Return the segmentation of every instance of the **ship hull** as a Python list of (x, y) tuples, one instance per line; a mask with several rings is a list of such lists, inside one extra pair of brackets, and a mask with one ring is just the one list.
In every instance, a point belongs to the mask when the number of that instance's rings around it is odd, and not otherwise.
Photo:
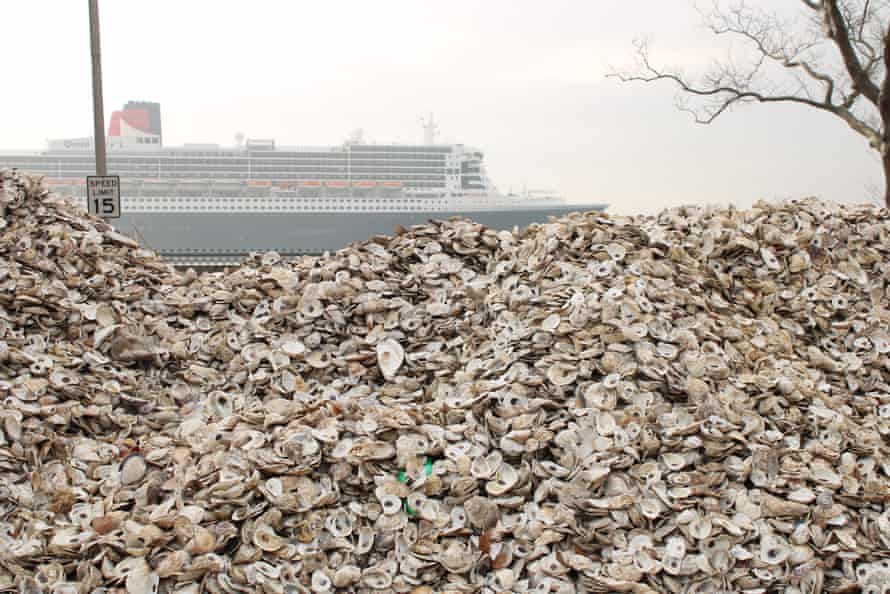
[(604, 209), (600, 203), (556, 206), (530, 207), (508, 210), (457, 210), (406, 212), (368, 212), (346, 213), (339, 212), (261, 213), (160, 213), (156, 212), (123, 214), (120, 219), (111, 221), (118, 230), (135, 237), (144, 245), (156, 250), (174, 264), (197, 266), (220, 266), (238, 263), (251, 252), (275, 251), (286, 256), (316, 254), (341, 249), (352, 243), (366, 240), (376, 235), (392, 235), (397, 226), (406, 228), (433, 220), (445, 220), (455, 217), (469, 219), (491, 228), (508, 230), (536, 223), (546, 223), (549, 217), (559, 217), (570, 213)]

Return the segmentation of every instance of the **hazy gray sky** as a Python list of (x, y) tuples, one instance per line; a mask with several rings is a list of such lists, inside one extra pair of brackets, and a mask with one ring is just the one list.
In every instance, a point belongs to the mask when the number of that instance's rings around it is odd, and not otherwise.
[[(442, 141), (470, 144), (484, 150), (490, 175), (501, 190), (554, 189), (573, 202), (609, 201), (614, 212), (647, 212), (682, 203), (733, 202), (743, 207), (760, 198), (818, 195), (836, 200), (861, 201), (881, 183), (879, 163), (862, 140), (833, 117), (794, 106), (753, 106), (737, 110), (709, 126), (700, 126), (674, 107), (674, 89), (667, 85), (631, 85), (604, 78), (605, 66), (628, 63), (633, 38), (648, 36), (655, 60), (692, 71), (725, 54), (724, 46), (703, 30), (692, 0), (501, 0), (434, 2), (430, 0), (327, 0), (321, 3), (290, 0), (156, 0), (149, 2), (102, 0), (100, 4), (106, 120), (129, 99), (160, 101), (166, 145), (208, 141), (229, 144), (240, 130), (250, 137), (274, 137), (279, 144), (334, 145), (360, 127), (371, 141), (419, 142), (422, 136), (420, 116), (432, 111), (440, 125)], [(5, 65), (0, 148), (42, 148), (47, 138), (91, 135), (92, 123), (87, 0), (4, 0), (0, 49)], [(769, 5), (788, 4), (797, 0), (760, 0)]]

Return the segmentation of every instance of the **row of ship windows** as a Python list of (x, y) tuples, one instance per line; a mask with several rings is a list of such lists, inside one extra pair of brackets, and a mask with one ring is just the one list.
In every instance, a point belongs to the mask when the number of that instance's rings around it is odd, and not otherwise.
[(176, 150), (174, 149), (164, 156), (175, 158), (245, 158), (245, 151), (188, 151)]
[[(213, 198), (227, 200), (250, 199), (254, 200), (267, 201), (280, 198), (285, 200), (294, 201), (325, 199), (345, 200), (366, 200), (370, 202), (383, 199), (400, 200), (404, 198), (404, 194), (400, 192), (382, 192), (378, 194), (345, 191), (341, 192), (311, 193), (293, 193), (227, 192), (210, 192), (186, 191), (174, 193), (170, 192), (125, 192), (123, 194), (123, 199), (144, 199), (159, 202), (168, 200), (174, 202), (180, 198), (199, 199), (206, 199)], [(445, 189), (439, 186), (421, 187), (415, 185), (414, 189), (430, 192), (440, 191), (444, 193)], [(77, 195), (84, 195), (82, 191)]]
[(423, 204), (296, 204), (234, 204), (223, 202), (216, 204), (180, 204), (164, 205), (136, 202), (123, 205), (124, 210), (151, 210), (161, 212), (173, 210), (205, 210), (209, 209), (228, 210), (265, 210), (302, 211), (325, 210), (345, 210), (368, 211), (397, 209), (402, 210), (429, 210), (437, 205)]
[[(342, 159), (319, 160), (267, 159), (248, 161), (244, 159), (231, 160), (163, 159), (130, 159), (108, 158), (108, 167), (148, 168), (155, 169), (159, 167), (168, 168), (177, 168), (198, 166), (202, 169), (245, 169), (263, 167), (344, 167), (348, 165), (355, 167), (430, 167), (441, 168), (445, 166), (445, 159), (353, 159), (349, 161)], [(0, 157), (0, 164), (21, 169), (96, 169), (93, 159), (74, 159), (4, 158)]]
[[(349, 163), (353, 165), (362, 165), (366, 166), (375, 165), (431, 166), (444, 166), (445, 159), (408, 159), (400, 157), (391, 159), (328, 159), (324, 160), (312, 159), (254, 159), (249, 162), (252, 167), (261, 165), (272, 166), (292, 165), (307, 166), (344, 166)], [(109, 163), (123, 163), (160, 165), (193, 165), (227, 167), (236, 166), (248, 166), (248, 161), (244, 160), (214, 161), (183, 159), (160, 159), (148, 161), (144, 159), (111, 159)], [(77, 163), (84, 166), (84, 163)]]
[(285, 211), (310, 212), (322, 210), (327, 211), (360, 212), (386, 212), (427, 211), (431, 209), (430, 205), (366, 205), (362, 206), (356, 205), (323, 204), (313, 205), (277, 205), (273, 204), (249, 205), (229, 204), (225, 203), (205, 205), (175, 205), (162, 207), (152, 204), (137, 203), (123, 205), (123, 210), (139, 210), (144, 209), (150, 211), (166, 212), (187, 211), (204, 211), (209, 207), (213, 207), (219, 210), (236, 212), (247, 209), (253, 211)]
[[(242, 171), (262, 169), (298, 169), (302, 170), (323, 169), (333, 169), (344, 170), (348, 168), (358, 169), (393, 168), (416, 169), (430, 169), (441, 170), (445, 168), (445, 163), (398, 161), (394, 160), (377, 162), (321, 162), (317, 163), (305, 162), (285, 162), (255, 161), (250, 164), (244, 163), (193, 163), (177, 161), (163, 162), (124, 162), (110, 161), (108, 165), (112, 168), (139, 169), (188, 169), (219, 170), (223, 171), (234, 170)], [(8, 165), (25, 169), (35, 167), (53, 169), (93, 169), (94, 165), (90, 163), (78, 163), (64, 162), (62, 163), (47, 163), (13, 164)]]
[(441, 171), (445, 169), (445, 163), (391, 161), (375, 163), (359, 162), (353, 161), (347, 165), (352, 169), (377, 169), (392, 168), (415, 169), (433, 169)]
[(38, 173), (46, 171), (50, 171), (55, 172), (60, 168), (56, 165), (52, 165), (41, 163), (18, 163), (0, 160), (0, 167), (16, 168), (25, 172)]
[[(344, 173), (332, 172), (298, 173), (270, 172), (256, 172), (252, 179), (267, 180), (313, 180), (326, 181), (330, 180), (355, 181), (399, 181), (408, 182), (417, 180), (445, 182), (445, 175), (433, 175), (425, 173), (400, 173), (392, 172), (382, 173), (354, 174), (348, 177)], [(186, 179), (207, 179), (207, 172), (177, 171), (174, 176), (171, 172), (144, 171), (140, 172), (115, 170), (108, 172), (112, 175), (119, 175), (123, 177), (156, 177), (161, 178), (166, 177)], [(84, 171), (44, 172), (38, 172), (62, 177), (81, 178), (94, 174), (92, 171)], [(245, 180), (246, 175), (237, 173), (224, 173), (218, 172), (213, 174), (212, 179), (227, 180)], [(165, 183), (176, 183), (172, 180)]]
[[(318, 164), (331, 163), (343, 163), (349, 161), (356, 163), (382, 163), (396, 161), (423, 163), (445, 163), (445, 156), (386, 155), (360, 156), (333, 155), (323, 158), (304, 156), (272, 156), (254, 157), (249, 161), (255, 163), (272, 163), (282, 161), (296, 161), (302, 163)], [(195, 163), (232, 163), (245, 164), (249, 160), (245, 158), (218, 160), (214, 159), (180, 158), (161, 157), (150, 159), (154, 161), (165, 161)], [(146, 157), (138, 157), (128, 158), (114, 157), (115, 160), (136, 162), (145, 161)]]
[[(219, 165), (200, 167), (184, 164), (163, 165), (151, 164), (127, 164), (109, 163), (109, 171), (124, 174), (133, 172), (155, 174), (166, 172), (181, 172), (190, 171), (198, 173), (229, 174), (237, 174), (243, 176), (251, 172), (286, 172), (309, 173), (317, 171), (324, 172), (347, 172), (349, 168), (332, 165), (322, 166), (282, 165), (254, 165), (250, 167), (235, 167)], [(445, 169), (438, 167), (398, 164), (387, 164), (385, 165), (352, 165), (350, 170), (358, 172), (376, 172), (437, 173), (444, 175), (449, 172), (457, 174), (457, 169)], [(43, 164), (11, 164), (0, 162), (0, 166), (8, 166), (35, 173), (46, 173), (59, 175), (66, 174), (73, 175), (94, 172), (93, 165), (81, 165), (66, 163), (60, 166)]]
[(311, 162), (328, 162), (332, 161), (341, 162), (349, 161), (354, 162), (389, 162), (394, 160), (412, 162), (427, 162), (444, 163), (447, 157), (440, 155), (413, 155), (405, 154), (383, 155), (379, 154), (371, 155), (356, 155), (342, 155), (332, 156), (321, 159), (314, 157), (304, 156), (300, 155), (296, 156), (278, 155), (272, 156), (253, 156), (251, 160), (255, 162), (294, 161), (305, 162), (308, 160)]
[[(122, 188), (126, 191), (147, 191), (171, 193), (181, 190), (194, 191), (200, 189), (208, 189), (212, 187), (224, 189), (234, 192), (248, 191), (267, 192), (273, 189), (281, 189), (274, 186), (249, 186), (241, 185), (237, 187), (222, 185), (217, 186), (209, 184), (179, 184), (173, 182), (169, 183), (140, 185), (123, 183)], [(411, 179), (402, 181), (403, 187), (444, 187), (444, 182), (440, 180)], [(351, 187), (324, 187), (324, 191), (328, 193), (337, 192), (349, 192)], [(366, 188), (351, 188), (370, 191), (381, 190), (399, 190), (400, 187), (393, 188), (379, 187), (370, 187)], [(300, 190), (313, 191), (321, 191), (320, 187), (304, 187)], [(338, 179), (327, 181), (339, 181)]]
[(379, 175), (375, 173), (354, 173), (348, 178), (352, 180), (375, 180), (379, 179), (388, 180), (406, 180), (417, 179), (430, 180), (444, 182), (446, 177), (443, 175), (405, 174), (385, 173)]
[[(322, 157), (351, 154), (353, 156), (374, 156), (390, 154), (399, 155), (410, 154), (414, 155), (442, 157), (453, 152), (452, 147), (414, 146), (352, 145), (346, 150), (335, 149), (328, 152), (310, 151), (291, 151), (279, 149), (257, 150), (251, 150), (245, 151), (253, 158), (288, 157), (301, 157), (305, 156)], [(182, 151), (175, 151), (180, 155), (197, 156), (206, 155), (213, 156), (218, 153), (197, 153)], [(227, 154), (243, 155), (245, 153), (229, 153)]]
[(443, 147), (423, 146), (397, 146), (387, 145), (383, 146), (369, 145), (354, 145), (350, 147), (352, 153), (394, 153), (441, 153), (446, 154), (452, 152), (452, 146)]
[(371, 155), (357, 155), (353, 154), (348, 158), (353, 162), (364, 162), (391, 161), (395, 160), (402, 161), (438, 162), (440, 163), (445, 162), (446, 157), (438, 155), (412, 155), (406, 154), (384, 155), (379, 154)]
[[(205, 187), (201, 188), (181, 187), (141, 187), (124, 185), (121, 190), (125, 200), (129, 196), (134, 198), (138, 197), (164, 199), (169, 196), (202, 198), (210, 196), (235, 198), (254, 197), (264, 200), (280, 196), (287, 198), (317, 198), (322, 191), (305, 189), (298, 190), (277, 190), (268, 187), (254, 188), (227, 189), (223, 187)], [(324, 188), (322, 196), (357, 199), (365, 198), (369, 196), (400, 197), (402, 189), (396, 188)], [(73, 194), (82, 196), (85, 192), (83, 186), (54, 186), (56, 192)], [(421, 182), (413, 182), (405, 187), (426, 190), (446, 189), (440, 184)], [(463, 189), (472, 189), (485, 190), (484, 184), (463, 184)]]
[[(301, 204), (307, 202), (303, 199), (286, 198), (278, 197), (249, 197), (243, 198), (239, 197), (229, 200), (219, 197), (200, 197), (188, 202), (228, 203), (239, 199), (254, 203), (282, 203)], [(394, 199), (359, 197), (351, 197), (349, 202), (356, 202), (369, 205), (376, 204), (390, 205), (413, 204), (426, 204), (436, 196), (425, 198), (398, 198)], [(137, 203), (155, 204), (160, 203), (164, 204), (182, 202), (178, 197), (159, 197), (155, 198), (123, 198), (125, 204), (129, 201)], [(311, 204), (321, 203), (328, 204), (343, 204), (343, 200), (316, 199), (311, 200)]]
[[(126, 177), (174, 178), (184, 176), (206, 178), (213, 178), (217, 177), (251, 179), (287, 179), (296, 177), (306, 179), (314, 179), (319, 176), (325, 176), (346, 179), (393, 179), (422, 177), (444, 179), (446, 173), (439, 169), (419, 169), (409, 170), (389, 168), (366, 170), (354, 170), (350, 172), (340, 169), (315, 169), (307, 170), (291, 169), (287, 170), (277, 169), (255, 169), (251, 171), (218, 171), (179, 169), (118, 168), (113, 167), (109, 168), (110, 174)], [(54, 170), (31, 168), (29, 172), (77, 178), (94, 174), (93, 170), (85, 169), (68, 169)]]
[[(443, 173), (442, 167), (428, 167), (397, 165), (377, 166), (357, 166), (353, 165), (351, 171), (398, 171), (428, 173)], [(304, 166), (278, 166), (258, 165), (251, 167), (251, 171), (314, 171), (318, 170), (333, 171), (347, 171), (347, 168), (343, 167), (327, 166), (314, 166), (310, 167)]]
[[(347, 154), (343, 151), (333, 152), (292, 152), (276, 151), (271, 153), (267, 151), (249, 151), (249, 155), (253, 159), (288, 158), (297, 158), (304, 159), (308, 158), (319, 159), (345, 159)], [(244, 155), (242, 153), (237, 156), (243, 159)]]
[[(430, 175), (418, 173), (383, 173), (370, 175), (353, 175), (349, 177), (332, 173), (299, 174), (294, 173), (284, 173), (272, 175), (257, 174), (251, 178), (241, 175), (218, 175), (210, 179), (227, 180), (238, 180), (246, 183), (253, 180), (266, 181), (308, 180), (345, 181), (373, 181), (377, 180), (386, 181), (401, 181), (406, 182), (418, 180), (445, 182), (445, 175)], [(160, 176), (171, 178), (161, 183), (175, 183), (175, 179), (197, 179), (206, 180), (207, 176), (199, 173), (177, 172), (176, 176)], [(118, 172), (112, 172), (113, 176)]]
[[(274, 163), (282, 161), (297, 161), (302, 164), (317, 164), (344, 163), (348, 161), (367, 164), (388, 163), (395, 161), (411, 163), (430, 163), (441, 164), (445, 162), (445, 156), (382, 155), (360, 156), (332, 155), (324, 158), (305, 156), (287, 156), (265, 157), (248, 159), (244, 157), (233, 158), (229, 157), (221, 158), (178, 157), (172, 155), (159, 157), (136, 156), (130, 157), (108, 156), (108, 163), (186, 163), (206, 165), (216, 164), (223, 165), (245, 165), (249, 162), (258, 163)], [(13, 165), (22, 163), (31, 164), (49, 163), (54, 164), (64, 163), (90, 166), (94, 163), (94, 159), (88, 157), (59, 159), (58, 157), (33, 155), (26, 157), (8, 157), (4, 159)]]
[[(319, 164), (315, 165), (297, 164), (254, 163), (249, 167), (243, 164), (237, 165), (219, 163), (203, 165), (180, 163), (121, 163), (112, 161), (107, 165), (111, 171), (132, 171), (147, 172), (192, 170), (199, 171), (245, 173), (249, 171), (347, 171), (348, 167), (337, 164)], [(90, 163), (57, 163), (23, 162), (19, 163), (0, 160), (0, 166), (12, 167), (31, 172), (70, 173), (78, 173), (86, 171), (94, 171), (94, 165)], [(444, 166), (420, 163), (388, 162), (378, 164), (352, 163), (350, 166), (352, 170), (376, 171), (381, 170), (391, 171), (395, 170), (433, 172), (444, 172)]]

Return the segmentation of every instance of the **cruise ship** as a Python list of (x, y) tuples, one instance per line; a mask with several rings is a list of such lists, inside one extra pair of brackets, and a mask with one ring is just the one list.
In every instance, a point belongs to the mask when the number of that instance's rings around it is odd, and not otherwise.
[[(224, 266), (238, 263), (251, 252), (275, 251), (286, 257), (332, 251), (377, 235), (393, 234), (394, 229), (454, 217), (467, 218), (497, 229), (512, 229), (572, 212), (606, 209), (606, 204), (570, 204), (550, 193), (527, 193), (522, 196), (500, 194), (486, 175), (483, 152), (467, 145), (436, 143), (436, 126), (431, 117), (424, 121), (424, 142), (416, 145), (366, 143), (358, 133), (341, 145), (330, 147), (277, 146), (273, 139), (245, 139), (240, 134), (232, 147), (201, 143), (168, 148), (163, 142), (160, 103), (132, 100), (112, 115), (106, 136), (108, 173), (121, 178), (121, 218), (111, 221), (117, 229), (140, 240), (173, 263), (184, 266)], [(95, 174), (94, 141), (88, 137), (48, 141), (46, 151), (0, 153), (0, 165), (45, 176), (45, 182), (56, 192), (85, 200), (85, 177)]]

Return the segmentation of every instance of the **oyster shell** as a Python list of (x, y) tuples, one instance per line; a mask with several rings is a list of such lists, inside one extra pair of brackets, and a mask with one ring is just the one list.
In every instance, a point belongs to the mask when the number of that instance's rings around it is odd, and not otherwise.
[(890, 348), (887, 281), (890, 277), (890, 212), (863, 206), (839, 206), (812, 200), (757, 204), (749, 210), (685, 207), (645, 218), (578, 213), (522, 230), (495, 232), (468, 221), (433, 222), (316, 258), (258, 254), (228, 272), (177, 271), (79, 206), (46, 191), (37, 179), (2, 171), (0, 240), (0, 552), (0, 589), (33, 592), (359, 592), (545, 592), (884, 591), (890, 583), (890, 460)]

